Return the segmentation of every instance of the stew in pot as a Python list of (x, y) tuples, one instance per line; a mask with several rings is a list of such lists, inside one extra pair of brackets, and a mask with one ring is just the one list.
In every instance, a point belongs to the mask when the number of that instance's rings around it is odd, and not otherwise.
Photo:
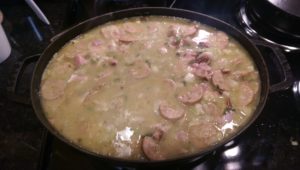
[(145, 17), (136, 17), (110, 22), (95, 28), (73, 39), (59, 50), (53, 57), (43, 74), (40, 94), (44, 110), (49, 121), (61, 134), (72, 142), (90, 151), (103, 155), (135, 160), (161, 160), (173, 158), (198, 152), (209, 146), (216, 144), (237, 131), (252, 115), (260, 98), (260, 81), (258, 72), (254, 63), (246, 50), (235, 40), (223, 32), (209, 26), (196, 22), (180, 18), (160, 16), (149, 16)]

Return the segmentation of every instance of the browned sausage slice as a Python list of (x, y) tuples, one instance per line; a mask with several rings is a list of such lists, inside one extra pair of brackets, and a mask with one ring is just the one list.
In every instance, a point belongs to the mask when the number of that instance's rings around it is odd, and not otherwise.
[(176, 139), (182, 142), (188, 142), (189, 138), (188, 133), (182, 130), (180, 130), (180, 131), (176, 133)]
[(159, 29), (158, 25), (154, 23), (154, 24), (147, 25), (147, 26), (149, 33), (154, 33), (158, 31)]
[(190, 26), (182, 27), (183, 35), (184, 36), (190, 36), (195, 35), (198, 30), (197, 29), (195, 25)]
[(176, 120), (182, 118), (184, 115), (184, 111), (181, 109), (174, 109), (169, 106), (165, 103), (161, 103), (159, 106), (160, 115), (166, 119), (171, 120)]
[(137, 38), (132, 35), (124, 34), (125, 35), (121, 35), (119, 38), (119, 41), (125, 43), (130, 43), (137, 40)]
[(146, 136), (143, 138), (142, 145), (142, 149), (147, 158), (151, 160), (162, 160), (166, 158), (161, 154), (161, 152), (159, 150), (159, 146), (158, 141), (152, 138), (153, 137)]
[(210, 103), (210, 102), (206, 104), (203, 104), (203, 109), (205, 113), (212, 115), (212, 116), (218, 118), (216, 117), (221, 117), (223, 113), (222, 109), (218, 108), (217, 105), (213, 104), (215, 103)]
[(127, 22), (129, 23), (124, 23), (123, 26), (124, 30), (129, 33), (133, 33), (131, 34), (136, 33), (140, 32), (140, 30), (138, 29), (136, 24), (134, 23)]
[(168, 36), (171, 37), (178, 37), (179, 36), (181, 27), (178, 25), (171, 25), (169, 28), (168, 32)]
[(58, 98), (64, 94), (64, 90), (66, 86), (66, 82), (62, 80), (57, 80), (47, 79), (43, 84), (41, 88), (41, 96), (45, 99), (49, 100), (53, 100)]
[(219, 88), (223, 90), (228, 90), (229, 88), (224, 79), (224, 77), (221, 71), (219, 70), (217, 70), (213, 72), (212, 79), (212, 83)]
[(164, 133), (162, 129), (156, 128), (152, 135), (153, 139), (157, 140), (158, 141), (162, 138), (163, 134)]
[(182, 55), (181, 58), (193, 59), (194, 60), (197, 55), (197, 52), (190, 50), (185, 51)]
[(202, 149), (208, 146), (213, 144), (218, 140), (217, 136), (219, 132), (214, 125), (210, 123), (203, 122), (200, 124), (194, 125), (189, 128), (189, 137), (192, 144), (198, 149)]
[(197, 31), (198, 31), (196, 26), (194, 25), (188, 26), (172, 25), (169, 27), (169, 31), (168, 35), (171, 36), (179, 37), (180, 36), (185, 36), (183, 37), (195, 35)]
[(108, 26), (107, 26), (101, 29), (101, 32), (106, 39), (113, 39), (115, 40), (119, 38), (121, 34), (121, 33), (120, 29), (116, 26), (112, 25)]
[(239, 102), (241, 106), (246, 106), (250, 104), (253, 100), (254, 96), (254, 92), (248, 85), (244, 84), (243, 83), (240, 87)]
[(144, 61), (140, 60), (138, 62), (137, 60), (134, 64), (132, 69), (131, 70), (131, 74), (134, 78), (139, 79), (145, 78), (149, 76), (151, 72), (150, 67), (149, 69), (148, 63), (147, 65)]
[(207, 63), (202, 62), (200, 63), (194, 63), (192, 66), (194, 70), (193, 69), (193, 73), (197, 76), (201, 78), (206, 78), (204, 79), (210, 80), (212, 75), (213, 74), (212, 69)]
[(91, 43), (93, 47), (98, 47), (102, 45), (103, 43), (103, 42), (99, 40), (95, 40)]
[(74, 57), (74, 60), (76, 68), (79, 68), (80, 66), (85, 64), (86, 62), (87, 64), (87, 60), (83, 57), (85, 56), (78, 54)]
[(203, 85), (198, 85), (194, 87), (189, 91), (184, 94), (179, 96), (178, 99), (182, 102), (186, 104), (193, 104), (199, 101), (202, 97), (204, 92), (204, 88)]
[(209, 64), (213, 56), (214, 55), (210, 52), (204, 52), (202, 53), (198, 56), (197, 57), (195, 60), (196, 63), (200, 63), (204, 62), (208, 64)]

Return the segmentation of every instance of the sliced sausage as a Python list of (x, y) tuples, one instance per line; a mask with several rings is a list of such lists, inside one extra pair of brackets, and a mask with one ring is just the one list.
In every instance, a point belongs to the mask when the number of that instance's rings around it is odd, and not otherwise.
[(189, 138), (188, 133), (182, 130), (180, 130), (180, 131), (176, 133), (176, 139), (182, 142), (188, 142)]
[(218, 133), (220, 133), (213, 124), (205, 122), (203, 122), (200, 124), (194, 125), (189, 128), (189, 138), (192, 144), (198, 149), (202, 149), (217, 142), (218, 138), (217, 137)]
[(192, 60), (196, 60), (195, 59), (198, 54), (197, 52), (190, 50), (185, 51), (182, 55), (181, 58)]
[(196, 42), (190, 37), (185, 37), (181, 40), (181, 44), (185, 46), (192, 46), (196, 47), (198, 45), (197, 42)]
[(204, 112), (208, 114), (213, 116), (214, 117), (219, 117), (223, 115), (223, 110), (217, 107), (217, 105), (213, 103), (209, 102), (210, 103), (203, 104), (202, 107)]
[(160, 24), (158, 24), (152, 23), (154, 24), (147, 25), (147, 26), (149, 33), (154, 33), (158, 31), (159, 30), (158, 25)]
[(239, 96), (239, 102), (240, 106), (243, 106), (241, 107), (249, 105), (253, 100), (254, 96), (254, 92), (248, 85), (244, 84), (243, 83), (240, 87)]
[(159, 149), (159, 145), (158, 141), (152, 138), (153, 137), (145, 136), (143, 139), (142, 144), (142, 148), (143, 152), (148, 159), (153, 160), (161, 160), (165, 159), (165, 158), (162, 153), (161, 153)]
[(138, 26), (134, 23), (124, 23), (123, 26), (124, 30), (129, 33), (136, 33), (140, 31), (137, 27)]
[(121, 35), (121, 31), (120, 30), (117, 26), (113, 25), (108, 26), (104, 27), (101, 30), (101, 32), (106, 39), (119, 39), (120, 35)]
[(186, 104), (193, 104), (199, 101), (202, 97), (205, 90), (204, 89), (203, 85), (198, 85), (194, 87), (189, 91), (184, 94), (179, 96), (178, 99), (182, 102)]
[(180, 53), (180, 58), (179, 58), (180, 60), (178, 62), (178, 67), (177, 65), (175, 69), (183, 68), (181, 69), (184, 70), (188, 67), (190, 63), (194, 61), (196, 56), (197, 56), (197, 53), (193, 51), (187, 50), (189, 51), (186, 51), (181, 54)]
[(194, 25), (190, 25), (192, 26), (186, 26), (181, 28), (182, 30), (182, 32), (183, 36), (190, 36), (195, 35), (198, 30), (196, 26)]
[(41, 87), (41, 96), (45, 99), (49, 100), (53, 100), (58, 98), (64, 94), (64, 91), (66, 86), (66, 82), (62, 80), (57, 80), (49, 79), (45, 81)]
[(77, 68), (81, 67), (83, 65), (86, 63), (87, 63), (87, 61), (84, 57), (83, 55), (79, 54), (78, 54), (74, 57), (75, 67)]
[(119, 37), (119, 41), (123, 43), (130, 43), (138, 40), (137, 39), (135, 36), (127, 34), (123, 34), (125, 35), (122, 35)]
[(103, 34), (106, 39), (111, 39), (124, 43), (130, 43), (137, 40), (137, 37), (133, 34), (128, 33), (128, 32), (132, 32), (134, 30), (130, 27), (125, 30), (113, 25), (109, 26), (108, 26), (101, 29), (102, 34)]
[(217, 87), (222, 90), (227, 90), (229, 89), (228, 84), (227, 84), (221, 71), (219, 70), (217, 70), (213, 72), (212, 79), (212, 83)]
[(210, 64), (211, 60), (212, 60), (213, 54), (210, 52), (204, 52), (200, 54), (196, 57), (195, 61), (196, 63), (200, 63), (204, 62), (205, 63)]
[(210, 88), (208, 89), (210, 90), (206, 90), (203, 96), (203, 99), (207, 101), (214, 101), (219, 98), (220, 98), (220, 96), (219, 92), (215, 91)]
[(118, 45), (115, 40), (111, 40), (107, 43), (107, 47), (109, 51), (117, 51), (118, 47)]
[(194, 25), (188, 26), (172, 25), (171, 25), (169, 29), (169, 33), (168, 34), (169, 36), (173, 36), (178, 37), (183, 36), (183, 37), (195, 35), (198, 30), (196, 26)]
[(176, 120), (182, 118), (184, 115), (184, 111), (181, 109), (175, 109), (171, 107), (165, 103), (164, 102), (159, 105), (159, 107), (160, 115), (166, 119), (169, 120)]
[(163, 131), (162, 129), (156, 128), (152, 135), (153, 139), (157, 140), (157, 141), (161, 140), (162, 137), (164, 132)]
[(130, 70), (131, 74), (134, 78), (139, 79), (145, 78), (149, 76), (151, 72), (151, 70), (148, 65), (148, 64), (141, 60), (139, 60), (135, 62), (132, 69)]
[(171, 25), (169, 28), (168, 32), (168, 36), (171, 37), (179, 37), (180, 32), (180, 28), (182, 28), (178, 25)]
[(159, 123), (155, 124), (151, 127), (153, 128), (161, 130), (162, 132), (166, 132), (172, 127), (168, 124), (164, 123)]
[(193, 73), (197, 76), (201, 78), (206, 78), (204, 79), (210, 80), (213, 73), (212, 68), (206, 63), (202, 62), (200, 63), (196, 63), (192, 64), (193, 69)]
[(168, 38), (167, 45), (172, 48), (178, 48), (180, 44), (181, 40), (178, 38), (174, 36), (172, 36)]
[(98, 47), (102, 45), (103, 43), (103, 42), (99, 40), (95, 40), (91, 43), (93, 47)]

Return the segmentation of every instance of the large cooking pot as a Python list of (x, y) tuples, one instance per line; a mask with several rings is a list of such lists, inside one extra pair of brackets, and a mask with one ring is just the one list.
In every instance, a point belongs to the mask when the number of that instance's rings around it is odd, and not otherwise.
[[(240, 134), (249, 126), (250, 126), (259, 115), (264, 107), (269, 92), (278, 91), (278, 90), (287, 88), (291, 82), (291, 77), (287, 74), (289, 71), (289, 67), (286, 61), (281, 55), (277, 55), (281, 64), (279, 68), (283, 74), (284, 79), (282, 82), (272, 85), (270, 85), (267, 67), (263, 58), (253, 42), (251, 41), (239, 31), (230, 25), (221, 21), (206, 15), (195, 12), (180, 9), (158, 8), (154, 8), (138, 8), (125, 10), (117, 12), (108, 13), (104, 15), (89, 19), (65, 31), (59, 36), (48, 46), (39, 59), (33, 75), (31, 87), (31, 98), (33, 107), (37, 116), (44, 126), (55, 136), (74, 148), (83, 152), (89, 156), (109, 162), (132, 166), (150, 166), (165, 165), (196, 160), (210, 152), (225, 144)], [(126, 160), (117, 158), (113, 158), (97, 154), (80, 147), (77, 145), (69, 141), (63, 136), (50, 124), (45, 115), (42, 107), (39, 93), (40, 91), (41, 79), (44, 71), (48, 63), (56, 52), (65, 44), (76, 36), (89, 30), (94, 27), (105, 23), (111, 21), (124, 18), (136, 16), (146, 16), (148, 15), (159, 15), (180, 17), (201, 22), (201, 23), (209, 25), (225, 32), (241, 43), (250, 54), (256, 65), (259, 72), (261, 83), (260, 99), (253, 115), (249, 121), (234, 134), (220, 143), (216, 145), (208, 147), (204, 150), (194, 154), (173, 159), (158, 161), (146, 161)]]

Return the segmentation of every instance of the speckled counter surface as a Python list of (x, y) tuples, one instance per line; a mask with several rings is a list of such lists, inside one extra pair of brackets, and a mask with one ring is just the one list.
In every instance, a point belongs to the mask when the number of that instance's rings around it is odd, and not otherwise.
[[(67, 6), (67, 1), (51, 1), (53, 2), (41, 1), (36, 2), (44, 12), (52, 24), (50, 27), (41, 22), (23, 1), (12, 1), (5, 3), (0, 1), (0, 8), (4, 14), (4, 21), (3, 26), (11, 43), (13, 51), (11, 55), (7, 60), (0, 64), (0, 169), (3, 170), (25, 169), (32, 170), (36, 168), (38, 161), (40, 150), (41, 140), (43, 128), (34, 114), (33, 108), (29, 105), (20, 104), (13, 102), (6, 98), (7, 94), (7, 89), (10, 84), (9, 82), (12, 78), (12, 74), (15, 68), (15, 64), (23, 58), (29, 55), (40, 53), (49, 43), (49, 39), (55, 34), (61, 31), (62, 28)], [(30, 65), (25, 70), (19, 85), (18, 88), (18, 92), (23, 96), (29, 96), (29, 83), (33, 66), (34, 65)], [(33, 29), (32, 22), (42, 37), (37, 36)]]

